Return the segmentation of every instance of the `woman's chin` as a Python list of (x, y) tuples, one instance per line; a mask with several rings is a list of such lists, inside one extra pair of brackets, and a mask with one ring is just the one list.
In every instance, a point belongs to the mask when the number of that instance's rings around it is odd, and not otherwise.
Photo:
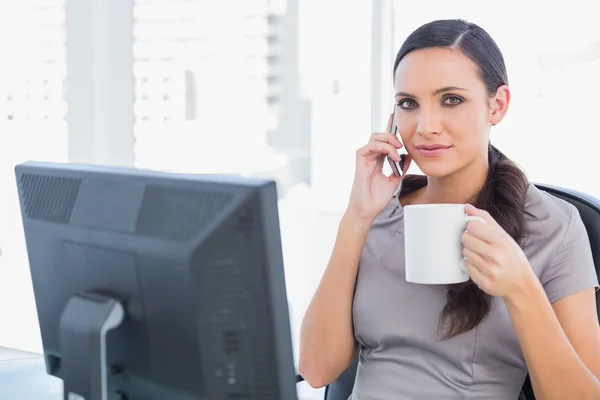
[(452, 168), (448, 168), (447, 164), (432, 162), (426, 162), (422, 163), (417, 163), (417, 165), (423, 174), (431, 178), (442, 178), (452, 174), (453, 170)]

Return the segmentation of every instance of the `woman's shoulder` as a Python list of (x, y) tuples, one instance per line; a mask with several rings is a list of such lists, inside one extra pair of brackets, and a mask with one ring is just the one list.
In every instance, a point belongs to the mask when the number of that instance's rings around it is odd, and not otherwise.
[(523, 248), (533, 268), (537, 272), (551, 302), (584, 289), (598, 286), (598, 279), (594, 264), (588, 235), (578, 210), (575, 206), (530, 184), (527, 192), (525, 208), (526, 238)]
[(525, 215), (526, 221), (533, 222), (540, 222), (551, 221), (556, 225), (562, 226), (571, 219), (571, 215), (576, 208), (571, 204), (566, 201), (538, 188), (535, 184), (530, 183), (527, 190), (525, 202)]
[(567, 230), (577, 228), (579, 224), (580, 216), (576, 207), (570, 203), (543, 190), (530, 183), (527, 190), (525, 204), (525, 222), (527, 231), (539, 231), (546, 236), (553, 235), (563, 236)]
[(534, 184), (530, 183), (528, 187), (526, 195), (524, 215), (525, 219), (526, 243), (533, 245), (537, 243), (558, 245), (569, 229), (573, 229), (573, 218), (580, 218), (576, 207), (566, 201), (536, 187)]

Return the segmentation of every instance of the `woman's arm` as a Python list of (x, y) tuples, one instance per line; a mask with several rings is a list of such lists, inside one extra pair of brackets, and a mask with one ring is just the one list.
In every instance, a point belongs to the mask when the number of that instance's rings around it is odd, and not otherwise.
[(541, 279), (537, 278), (520, 246), (501, 228), (487, 212), (466, 205), (467, 214), (480, 216), (486, 223), (471, 220), (463, 237), (465, 264), (471, 277), (479, 287), (487, 293), (504, 299), (528, 367), (536, 398), (543, 400), (560, 399), (600, 399), (600, 330), (593, 289), (598, 283), (588, 235), (576, 208), (572, 207), (564, 236), (551, 257)]
[(337, 378), (350, 364), (355, 356), (356, 350), (352, 318), (352, 305), (356, 278), (360, 256), (372, 221), (359, 218), (347, 212), (341, 220), (335, 245), (328, 265), (315, 294), (308, 308), (302, 323), (300, 339), (299, 372), (312, 387), (319, 388), (327, 385)]
[(526, 290), (522, 291), (510, 298), (504, 299), (523, 351), (536, 397), (538, 400), (569, 399), (600, 400), (600, 330), (595, 300), (594, 289), (589, 289), (562, 299), (551, 305), (539, 280), (532, 279)]

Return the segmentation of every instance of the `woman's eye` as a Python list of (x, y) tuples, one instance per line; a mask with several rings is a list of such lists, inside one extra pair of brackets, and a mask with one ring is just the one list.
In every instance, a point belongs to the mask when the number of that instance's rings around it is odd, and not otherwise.
[(415, 100), (411, 99), (403, 99), (397, 103), (398, 106), (403, 109), (411, 109), (417, 107), (418, 105)]
[(446, 105), (457, 105), (462, 103), (463, 101), (460, 97), (454, 96), (448, 96), (443, 100), (443, 104)]

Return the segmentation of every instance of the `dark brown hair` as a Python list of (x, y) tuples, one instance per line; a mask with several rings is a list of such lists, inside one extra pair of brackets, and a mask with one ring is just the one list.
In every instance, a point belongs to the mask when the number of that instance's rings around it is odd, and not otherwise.
[[(495, 94), (499, 87), (508, 84), (506, 68), (501, 51), (488, 33), (475, 24), (460, 20), (437, 20), (424, 25), (413, 32), (406, 40), (399, 51), (394, 64), (394, 74), (401, 60), (410, 52), (426, 48), (453, 48), (463, 53), (478, 65), (481, 78), (485, 85), (490, 96)], [(488, 152), (489, 166), (488, 175), (485, 183), (472, 201), (473, 206), (486, 210), (517, 243), (521, 243), (524, 236), (524, 209), (528, 180), (519, 167), (490, 143)], [(469, 331), (478, 326), (488, 314), (491, 308), (491, 297), (477, 287), (473, 281), (447, 286), (447, 300), (440, 316), (440, 328), (444, 328), (444, 338), (447, 339)], [(403, 192), (408, 192), (416, 188), (421, 180), (411, 177), (403, 185)]]

